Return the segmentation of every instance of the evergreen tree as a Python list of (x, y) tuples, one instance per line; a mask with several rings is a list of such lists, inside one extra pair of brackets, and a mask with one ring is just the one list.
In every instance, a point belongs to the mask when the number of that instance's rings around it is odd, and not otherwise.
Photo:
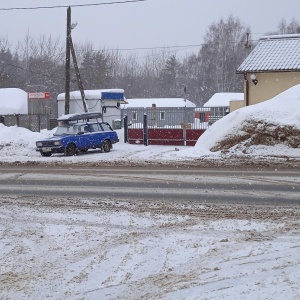
[(179, 91), (178, 80), (178, 73), (180, 65), (175, 55), (171, 55), (167, 60), (165, 66), (160, 73), (161, 89), (163, 97), (178, 97), (180, 93)]

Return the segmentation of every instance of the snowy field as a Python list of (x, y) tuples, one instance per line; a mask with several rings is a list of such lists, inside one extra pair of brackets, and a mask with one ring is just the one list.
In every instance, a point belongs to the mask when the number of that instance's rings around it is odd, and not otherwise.
[[(0, 299), (120, 299), (124, 300), (157, 299), (250, 299), (300, 299), (299, 283), (300, 279), (300, 211), (298, 207), (274, 207), (200, 205), (184, 202), (184, 207), (162, 202), (143, 202), (143, 209), (137, 208), (137, 200), (102, 202), (96, 199), (51, 198), (21, 197), (17, 198), (1, 196), (0, 217)], [(300, 87), (296, 86), (275, 98), (260, 104), (235, 111), (218, 121), (201, 136), (195, 147), (149, 146), (124, 144), (122, 130), (117, 131), (121, 141), (115, 145), (110, 153), (91, 152), (71, 157), (60, 155), (44, 157), (34, 150), (36, 140), (53, 134), (50, 130), (34, 133), (22, 128), (0, 126), (0, 163), (59, 164), (141, 164), (156, 163), (183, 164), (211, 163), (223, 165), (263, 162), (267, 165), (300, 167), (300, 96)]]

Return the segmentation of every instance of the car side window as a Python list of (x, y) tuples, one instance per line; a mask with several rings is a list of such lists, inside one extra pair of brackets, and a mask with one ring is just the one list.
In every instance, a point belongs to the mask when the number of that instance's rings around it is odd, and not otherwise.
[(76, 134), (81, 131), (81, 127), (80, 126), (76, 126), (76, 125), (72, 127), (72, 133), (75, 134)]
[(99, 125), (98, 123), (93, 123), (95, 124), (91, 124), (92, 131), (95, 132), (102, 131), (102, 130)]
[(101, 125), (103, 129), (103, 131), (112, 131), (112, 129), (109, 124), (103, 123), (101, 123)]

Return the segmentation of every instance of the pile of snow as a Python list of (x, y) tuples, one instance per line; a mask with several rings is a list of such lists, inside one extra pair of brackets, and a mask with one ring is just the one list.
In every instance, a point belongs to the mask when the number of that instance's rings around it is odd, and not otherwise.
[(16, 88), (3, 88), (5, 89), (0, 89), (0, 114), (4, 115), (9, 114), (27, 114), (28, 112), (28, 100), (27, 102), (28, 97), (26, 92), (20, 89)]
[(257, 151), (259, 149), (268, 147), (273, 150), (277, 148), (281, 150), (287, 151), (292, 148), (293, 153), (300, 155), (300, 85), (297, 85), (269, 100), (258, 104), (242, 108), (229, 114), (215, 123), (210, 127), (205, 132), (199, 139), (195, 146), (195, 151), (208, 154), (212, 152), (227, 151), (248, 153)]
[(31, 157), (35, 150), (35, 141), (42, 138), (49, 137), (53, 135), (53, 131), (43, 130), (40, 132), (33, 132), (27, 129), (22, 127), (12, 126), (8, 127), (0, 123), (0, 155), (1, 161), (5, 161), (8, 159), (9, 161), (14, 160), (21, 161), (26, 158)]

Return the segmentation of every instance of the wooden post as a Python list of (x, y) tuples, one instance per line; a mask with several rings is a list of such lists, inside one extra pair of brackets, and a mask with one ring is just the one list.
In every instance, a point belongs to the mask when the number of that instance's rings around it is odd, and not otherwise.
[(70, 47), (71, 27), (71, 7), (69, 6), (67, 10), (67, 27), (66, 46), (66, 69), (65, 88), (65, 114), (69, 114), (70, 106)]
[(128, 141), (128, 119), (127, 115), (125, 115), (123, 121), (124, 119), (124, 143), (127, 143)]
[(148, 131), (147, 116), (148, 115), (144, 114), (143, 121), (143, 143), (146, 147), (148, 144)]

